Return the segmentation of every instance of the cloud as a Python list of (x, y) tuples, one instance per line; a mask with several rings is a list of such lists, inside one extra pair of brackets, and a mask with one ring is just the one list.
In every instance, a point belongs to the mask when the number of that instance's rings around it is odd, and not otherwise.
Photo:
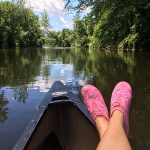
[(73, 26), (73, 21), (68, 19), (67, 20), (62, 16), (60, 16), (60, 20), (64, 27), (67, 28), (72, 28)]
[(91, 12), (92, 8), (93, 7), (89, 7), (85, 8), (83, 12), (86, 14), (89, 14)]
[(73, 17), (72, 13), (71, 15), (67, 13), (64, 7), (65, 7), (64, 1), (66, 0), (27, 0), (26, 3), (26, 7), (32, 8), (32, 9), (37, 15), (41, 17), (41, 11), (42, 13), (45, 9), (46, 10), (48, 14), (50, 19), (50, 23), (55, 30), (62, 30), (63, 28), (67, 28), (72, 29), (73, 27)]
[(65, 12), (64, 7), (64, 0), (27, 0), (26, 5), (28, 7), (32, 8), (34, 11), (41, 12), (44, 10), (46, 10), (49, 15), (52, 15), (61, 14)]

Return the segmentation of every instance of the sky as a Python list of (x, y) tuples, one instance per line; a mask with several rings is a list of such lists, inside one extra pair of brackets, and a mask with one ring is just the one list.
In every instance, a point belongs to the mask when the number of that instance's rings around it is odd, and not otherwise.
[[(54, 30), (59, 31), (60, 31), (64, 28), (67, 28), (72, 29), (73, 27), (73, 19), (75, 15), (75, 12), (69, 13), (64, 9), (65, 4), (64, 0), (26, 0), (26, 7), (32, 8), (35, 14), (39, 16), (40, 19), (41, 15), (41, 14), (45, 9), (49, 17), (50, 24)], [(92, 9), (88, 8), (83, 11), (82, 16), (83, 16), (90, 12), (91, 10)], [(77, 0), (75, 0), (73, 2), (75, 6), (77, 4)], [(0, 0), (3, 1), (13, 1), (11, 0)]]
[[(73, 19), (75, 15), (75, 12), (68, 13), (65, 9), (65, 0), (25, 0), (27, 1), (26, 6), (32, 8), (35, 13), (39, 16), (45, 9), (49, 17), (50, 23), (50, 24), (54, 30), (59, 31), (63, 29), (63, 28), (67, 28), (72, 29), (73, 27)], [(90, 7), (87, 7), (83, 12), (81, 15), (82, 17), (89, 13), (90, 13), (91, 9)], [(73, 0), (73, 5), (77, 5), (77, 0)]]
[(50, 23), (53, 29), (57, 31), (64, 29), (62, 28), (67, 28), (72, 29), (73, 27), (73, 14), (69, 14), (65, 11), (64, 7), (65, 5), (64, 0), (27, 0), (26, 6), (32, 8), (34, 12), (35, 13), (39, 16), (41, 16), (40, 14), (45, 10), (46, 10), (49, 17)]

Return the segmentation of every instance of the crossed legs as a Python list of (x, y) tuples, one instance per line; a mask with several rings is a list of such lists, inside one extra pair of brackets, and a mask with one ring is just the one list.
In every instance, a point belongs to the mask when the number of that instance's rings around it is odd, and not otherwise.
[(100, 91), (93, 86), (91, 85), (84, 86), (81, 92), (83, 97), (83, 100), (89, 111), (92, 117), (95, 121), (96, 127), (100, 137), (100, 141), (98, 145), (96, 150), (131, 150), (131, 147), (129, 142), (127, 136), (129, 132), (129, 122), (128, 117), (132, 94), (132, 91), (130, 86), (127, 82), (121, 81), (123, 82), (118, 83), (114, 89), (112, 93), (110, 109), (110, 117), (109, 119), (108, 111), (106, 106), (102, 95)]
[(104, 118), (106, 117), (100, 116), (95, 119), (95, 121), (98, 132), (100, 136), (100, 141), (98, 145), (96, 150), (131, 150), (131, 147), (128, 140), (123, 127), (123, 113), (117, 110), (115, 111), (114, 111), (112, 116), (109, 121), (109, 122)]

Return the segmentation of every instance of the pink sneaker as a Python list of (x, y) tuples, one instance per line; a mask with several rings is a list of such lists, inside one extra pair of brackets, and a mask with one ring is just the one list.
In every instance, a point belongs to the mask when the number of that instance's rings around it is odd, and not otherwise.
[(81, 90), (81, 93), (83, 98), (84, 104), (85, 104), (93, 119), (95, 120), (97, 116), (104, 116), (109, 122), (109, 118), (108, 111), (105, 104), (103, 97), (99, 90), (95, 87), (91, 85), (87, 84), (89, 85), (84, 86)]
[(131, 102), (132, 94), (132, 90), (130, 86), (127, 82), (121, 81), (123, 82), (119, 82), (115, 87), (112, 93), (111, 102), (111, 107), (110, 105), (111, 111), (110, 109), (111, 113), (111, 117), (113, 112), (113, 111), (118, 110), (124, 113), (124, 127), (126, 135), (128, 136), (129, 132), (129, 111)]

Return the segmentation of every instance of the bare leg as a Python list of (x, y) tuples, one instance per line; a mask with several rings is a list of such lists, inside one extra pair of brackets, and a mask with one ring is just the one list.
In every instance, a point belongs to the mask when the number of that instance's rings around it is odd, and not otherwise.
[(97, 117), (96, 117), (95, 121), (96, 125), (100, 138), (101, 140), (108, 126), (108, 120), (103, 116), (99, 116)]
[[(100, 134), (104, 134), (102, 135), (99, 136), (102, 137), (100, 142), (97, 148), (97, 150), (131, 150), (131, 147), (128, 140), (123, 127), (123, 113), (117, 110), (116, 109), (113, 113), (108, 125), (107, 130), (106, 128), (105, 133), (103, 133), (103, 129), (102, 131), (98, 131), (99, 133)], [(101, 130), (100, 126), (99, 128), (99, 124), (95, 124), (98, 125), (97, 129), (100, 129)]]

